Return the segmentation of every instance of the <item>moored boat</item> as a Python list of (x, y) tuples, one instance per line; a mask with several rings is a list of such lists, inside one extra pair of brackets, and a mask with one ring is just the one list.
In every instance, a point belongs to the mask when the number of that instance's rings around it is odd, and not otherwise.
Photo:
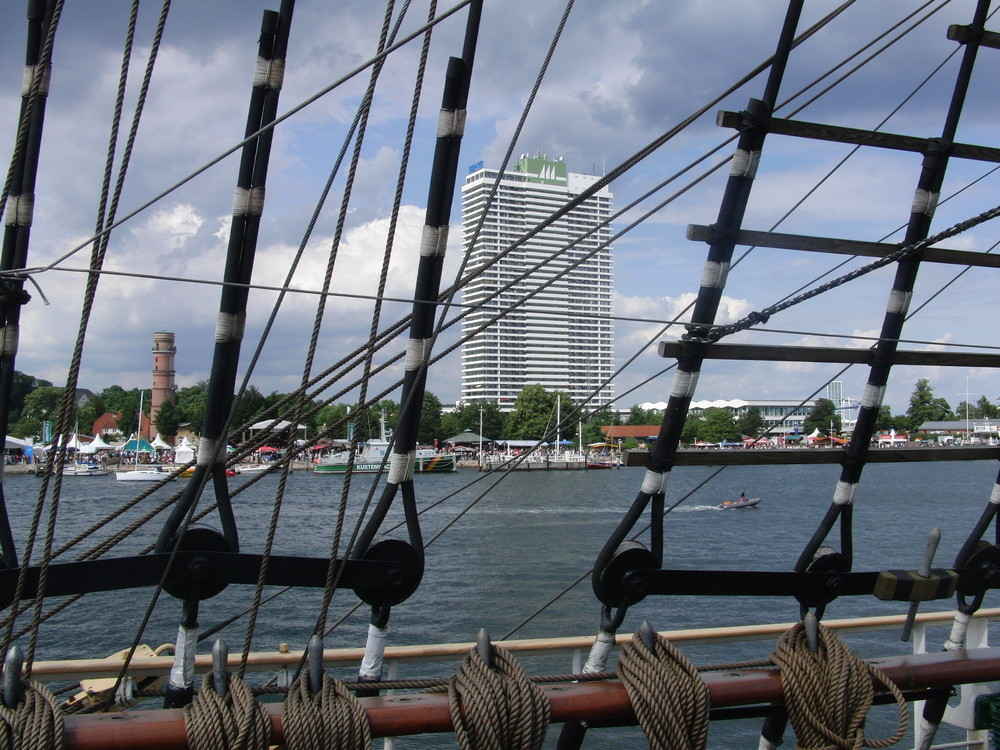
[[(990, 684), (1000, 672), (1000, 654), (995, 649), (971, 647), (984, 644), (988, 629), (977, 630), (976, 621), (998, 617), (984, 609), (984, 600), (999, 584), (996, 574), (1000, 553), (996, 544), (981, 538), (996, 520), (1000, 483), (978, 490), (955, 487), (955, 494), (974, 495), (976, 509), (987, 506), (979, 520), (969, 517), (953, 566), (934, 569), (929, 553), (920, 568), (892, 570), (853, 570), (860, 559), (873, 568), (882, 564), (878, 554), (863, 556), (855, 547), (852, 533), (853, 505), (864, 465), (878, 461), (943, 460), (945, 453), (925, 448), (906, 457), (889, 447), (876, 458), (868, 455), (871, 433), (880, 414), (890, 369), (898, 364), (928, 367), (997, 367), (998, 359), (994, 352), (938, 352), (947, 335), (929, 336), (922, 351), (897, 350), (913, 291), (917, 262), (997, 266), (985, 253), (923, 246), (926, 226), (939, 202), (943, 173), (936, 170), (952, 156), (1000, 162), (1000, 153), (989, 147), (968, 147), (956, 142), (952, 115), (942, 138), (921, 139), (854, 130), (841, 125), (819, 126), (775, 117), (780, 80), (794, 45), (822, 37), (819, 26), (797, 35), (799, 2), (791, 4), (774, 59), (763, 99), (752, 99), (746, 112), (722, 114), (717, 122), (738, 130), (740, 139), (726, 187), (720, 219), (710, 226), (691, 226), (690, 235), (710, 243), (691, 320), (681, 342), (662, 342), (660, 355), (677, 361), (674, 380), (658, 437), (644, 458), (638, 451), (628, 457), (634, 472), (606, 472), (586, 478), (592, 487), (610, 476), (637, 479), (638, 494), (628, 509), (619, 507), (610, 489), (584, 508), (579, 496), (593, 491), (581, 488), (576, 497), (560, 495), (562, 476), (527, 477), (521, 495), (508, 499), (511, 504), (536, 491), (545, 501), (487, 527), (500, 510), (478, 504), (482, 494), (447, 518), (438, 517), (438, 498), (424, 497), (413, 484), (414, 473), (439, 470), (436, 463), (447, 456), (422, 454), (417, 445), (427, 380), (434, 375), (434, 345), (439, 333), (438, 308), (453, 307), (440, 285), (459, 155), (481, 4), (472, 2), (461, 57), (450, 60), (437, 133), (431, 185), (442, 190), (429, 196), (413, 281), (412, 312), (394, 329), (373, 312), (372, 338), (342, 359), (338, 350), (328, 371), (313, 367), (317, 336), (313, 336), (299, 390), (259, 417), (276, 421), (259, 436), (232, 424), (238, 403), (236, 373), (241, 371), (240, 344), (258, 316), (248, 314), (247, 297), (256, 299), (252, 272), (262, 215), (269, 142), (285, 67), (283, 55), (292, 4), (285, 2), (281, 13), (266, 17), (255, 68), (253, 102), (232, 217), (229, 250), (220, 295), (220, 307), (213, 339), (215, 346), (204, 421), (200, 429), (201, 451), (213, 461), (197, 465), (191, 482), (171, 484), (182, 488), (174, 496), (170, 486), (147, 513), (142, 493), (121, 503), (121, 514), (137, 509), (143, 514), (130, 541), (138, 554), (117, 551), (123, 538), (114, 533), (85, 550), (78, 547), (91, 544), (90, 518), (73, 519), (83, 533), (68, 540), (56, 538), (59, 482), (52, 483), (52, 519), (47, 530), (38, 521), (49, 497), (42, 488), (34, 520), (18, 517), (18, 532), (46, 547), (44, 552), (20, 561), (4, 507), (0, 515), (9, 527), (0, 536), (5, 565), (0, 570), (2, 603), (10, 612), (5, 645), (13, 645), (19, 618), (39, 614), (25, 630), (31, 640), (28, 670), (34, 680), (46, 674), (36, 657), (37, 631), (51, 625), (45, 597), (62, 597), (67, 604), (112, 590), (148, 588), (152, 593), (148, 607), (136, 606), (136, 630), (126, 635), (137, 643), (147, 627), (163, 630), (161, 593), (179, 621), (171, 663), (154, 665), (159, 674), (169, 673), (165, 708), (189, 707), (187, 726), (179, 711), (141, 711), (111, 723), (101, 716), (73, 716), (67, 724), (72, 743), (89, 737), (90, 746), (143, 745), (167, 747), (236, 745), (236, 736), (208, 740), (194, 734), (205, 724), (217, 727), (238, 726), (221, 712), (245, 697), (252, 730), (241, 731), (239, 742), (253, 733), (262, 748), (287, 741), (303, 723), (302, 703), (316, 710), (304, 720), (313, 729), (337, 728), (338, 722), (314, 717), (330, 705), (325, 699), (335, 692), (351, 705), (350, 720), (362, 725), (368, 720), (377, 735), (456, 730), (463, 739), (476, 734), (467, 727), (478, 720), (476, 705), (496, 708), (500, 700), (520, 701), (493, 714), (531, 716), (530, 729), (511, 732), (520, 736), (543, 734), (550, 721), (564, 725), (558, 747), (603, 746), (602, 725), (640, 722), (652, 741), (659, 734), (648, 720), (662, 719), (668, 711), (685, 712), (684, 721), (663, 719), (659, 725), (691, 726), (690, 741), (660, 740), (662, 747), (704, 747), (710, 718), (714, 727), (737, 714), (763, 719), (761, 748), (780, 745), (788, 718), (796, 732), (804, 725), (797, 707), (814, 708), (835, 694), (837, 705), (822, 705), (833, 713), (850, 706), (852, 715), (827, 732), (852, 730), (854, 735), (837, 743), (847, 747), (859, 746), (876, 689), (898, 701), (920, 699), (929, 705), (913, 745), (927, 748), (955, 685), (973, 683)], [(448, 551), (460, 563), (436, 580), (445, 589), (437, 612), (428, 618), (432, 639), (443, 613), (481, 622), (522, 616), (518, 589), (498, 583), (497, 567), (515, 567), (523, 578), (552, 576), (563, 551), (552, 543), (553, 529), (567, 527), (580, 518), (617, 516), (624, 514), (618, 526), (608, 523), (598, 543), (608, 534), (589, 575), (594, 594), (581, 607), (591, 607), (589, 621), (600, 622), (599, 631), (560, 645), (575, 662), (563, 685), (535, 688), (485, 634), (474, 648), (468, 642), (429, 649), (422, 643), (411, 647), (415, 659), (425, 659), (429, 650), (446, 658), (466, 657), (448, 692), (379, 696), (372, 695), (390, 686), (383, 679), (383, 668), (396, 652), (386, 646), (391, 614), (411, 605), (425, 572), (440, 560), (424, 552), (441, 534), (425, 540), (420, 524), (437, 523), (446, 531), (470, 512), (478, 512), (464, 530), (466, 546)], [(745, 231), (744, 214), (761, 163), (761, 181), (770, 176), (762, 151), (765, 132), (805, 134), (813, 140), (883, 145), (920, 156), (920, 181), (913, 204), (913, 220), (902, 246)], [(855, 436), (843, 451), (789, 451), (766, 455), (764, 451), (711, 451), (711, 457), (686, 456), (676, 450), (704, 362), (717, 356), (734, 358), (745, 373), (750, 355), (766, 362), (802, 361), (814, 365), (868, 365), (870, 370)], [(890, 291), (885, 323), (874, 348), (811, 347), (772, 347), (743, 343), (729, 347), (718, 342), (726, 335), (740, 333), (749, 336), (784, 309), (785, 300), (735, 322), (722, 324), (721, 302), (727, 281), (735, 282), (738, 262), (732, 252), (736, 243), (816, 253), (854, 252), (887, 258), (901, 270)], [(841, 475), (834, 485), (832, 506), (824, 512), (815, 502), (814, 483), (796, 486), (796, 497), (809, 494), (809, 522), (799, 560), (778, 558), (769, 569), (755, 570), (732, 562), (732, 548), (724, 549), (718, 568), (694, 569), (692, 561), (706, 558), (712, 535), (691, 530), (709, 517), (669, 515), (691, 487), (708, 483), (710, 475), (676, 477), (667, 505), (669, 479), (674, 468), (696, 458), (712, 465), (741, 461), (826, 464), (840, 463)], [(290, 463), (309, 443), (296, 444), (296, 426), (302, 413), (314, 414), (346, 393), (358, 393), (355, 416), (377, 410), (381, 394), (372, 359), (383, 343), (375, 331), (409, 329), (409, 338), (380, 364), (379, 377), (401, 361), (398, 425), (394, 445), (364, 445), (354, 471), (361, 473), (386, 469), (386, 479), (372, 483), (369, 491), (353, 497), (347, 480), (339, 503), (312, 487), (308, 493), (285, 496)], [(917, 604), (955, 597), (957, 609), (946, 653), (927, 645), (921, 629), (920, 656), (899, 655), (911, 648), (892, 645), (898, 650), (879, 660), (879, 671), (872, 662), (844, 657), (851, 666), (851, 683), (808, 693), (808, 686), (794, 687), (800, 664), (816, 664), (830, 654), (845, 655), (831, 634), (844, 628), (824, 617), (851, 597), (873, 606), (911, 607), (912, 616), (899, 615), (892, 625), (943, 620), (916, 613)], [(639, 623), (640, 618), (676, 618), (684, 607), (654, 605), (659, 596), (686, 596), (694, 600), (714, 599), (719, 605), (704, 610), (702, 625), (719, 626), (731, 602), (742, 597), (756, 596), (801, 619), (765, 629), (769, 638), (782, 635), (771, 666), (736, 669), (729, 663), (703, 674), (663, 638), (682, 645), (706, 642), (718, 647), (753, 634), (753, 624), (738, 624), (728, 632), (669, 631), (666, 637)], [(253, 671), (251, 650), (260, 644), (258, 614), (279, 628), (294, 619), (288, 613), (305, 611), (295, 623), (307, 622), (302, 632), (317, 638), (307, 654), (304, 648), (267, 658), (267, 664), (277, 674), (260, 680), (260, 688), (289, 689), (283, 704), (255, 705), (242, 675)], [(230, 488), (228, 467), (259, 451), (263, 445), (282, 447), (274, 469), (282, 474), (281, 488), (265, 501), (256, 496), (261, 524), (256, 537), (246, 533), (244, 525), (253, 504), (233, 502), (255, 478)], [(112, 682), (93, 707), (131, 704), (136, 692), (127, 674), (139, 680), (145, 670), (154, 668), (140, 659), (127, 664), (128, 653), (100, 667)], [(320, 639), (349, 618), (349, 607), (361, 608), (368, 619), (368, 643), (349, 658), (342, 653), (327, 654)], [(210, 666), (207, 654), (199, 660), (195, 654), (205, 633), (199, 623), (211, 620), (224, 630), (228, 624), (245, 622), (245, 653), (229, 658), (221, 644)], [(4, 267), (11, 284), (0, 302), (13, 332), (24, 296), (16, 293), (29, 269)], [(997, 40), (983, 29), (986, 4), (980, 4), (972, 28), (954, 31), (953, 38), (972, 50)], [(353, 703), (343, 682), (328, 690), (326, 666), (334, 663), (356, 665), (359, 677), (349, 688), (362, 696)], [(13, 678), (22, 669), (13, 653), (6, 664), (8, 709), (27, 704), (17, 692), (36, 688)], [(510, 289), (498, 289), (504, 275), (497, 272), (497, 298), (474, 300), (475, 307), (518, 312)], [(526, 519), (547, 518), (536, 530), (535, 544), (547, 557), (542, 563), (525, 561)], [(486, 538), (496, 538), (505, 548), (503, 565), (479, 564)], [(51, 73), (45, 60), (35, 75), (29, 63), (25, 98), (34, 98)], [(8, 205), (10, 232), (25, 225), (30, 196)], [(328, 302), (337, 300), (339, 292), (327, 286), (314, 290), (319, 300), (315, 326), (318, 332)], [(624, 166), (588, 180), (586, 189), (600, 190), (628, 172)], [(502, 672), (504, 681), (492, 698), (476, 701), (474, 690)], [(273, 590), (289, 590), (288, 606), (267, 610), (265, 600)], [(163, 469), (139, 469), (115, 474), (120, 481), (137, 481), (141, 473), (166, 478)], [(338, 433), (348, 418), (331, 413), (329, 423), (324, 423), (321, 440)], [(988, 448), (977, 454), (947, 452), (951, 460), (997, 459), (997, 451)], [(373, 79), (393, 42), (383, 38), (371, 63)], [(674, 678), (669, 688), (642, 682), (640, 671)], [(539, 232), (565, 218), (562, 207), (552, 205), (555, 212), (530, 232)], [(170, 221), (170, 212), (150, 224), (155, 228), (196, 225), (197, 221)], [(500, 35), (504, 50), (500, 68), (517, 62), (510, 52), (511, 34)], [(314, 470), (338, 474), (349, 467), (328, 458)], [(283, 538), (277, 522), (291, 516), (303, 523)], [(100, 280), (103, 254), (96, 252), (86, 278)], [(747, 280), (747, 290), (757, 290), (761, 278), (774, 278), (772, 266)], [(502, 638), (509, 651), (532, 655), (537, 644), (515, 644)], [(842, 550), (821, 543), (838, 523)], [(397, 293), (378, 285), (369, 296), (380, 304)], [(765, 528), (758, 536), (758, 547), (775, 547), (773, 531)], [(546, 341), (573, 326), (554, 326), (549, 320), (543, 327)], [(499, 254), (508, 243), (497, 239), (500, 227), (490, 226), (487, 233)], [(75, 393), (79, 360), (76, 352), (66, 393)], [(11, 381), (12, 353), (6, 348), (0, 365), (9, 368), (0, 384)], [(855, 192), (841, 189), (835, 194), (838, 209), (846, 198), (861, 200)], [(112, 231), (102, 215), (94, 247)], [(580, 252), (575, 239), (569, 248), (553, 242), (553, 254)], [(245, 433), (231, 457), (225, 450), (231, 436)], [(901, 179), (877, 179), (877, 196)], [(66, 676), (65, 666), (55, 666), (47, 675), (52, 681)], [(739, 529), (767, 516), (764, 512), (740, 519)], [(128, 615), (123, 605), (113, 612), (116, 628)], [(192, 715), (211, 710), (217, 720), (198, 722)], [(577, 581), (588, 579), (585, 564), (570, 572)], [(864, 289), (853, 296), (859, 299), (886, 295)], [(658, 669), (633, 669), (637, 656)], [(213, 678), (197, 686), (196, 675), (211, 671)], [(544, 185), (554, 180), (555, 169), (537, 178)], [(291, 672), (302, 671), (304, 679), (289, 686)], [(119, 518), (119, 509), (108, 509), (107, 525)], [(235, 700), (212, 700), (211, 693), (232, 694)], [(78, 644), (76, 638), (59, 646), (62, 654)], [(779, 180), (775, 195), (785, 194), (788, 180)], [(472, 584), (470, 593), (458, 592), (456, 582)], [(356, 380), (345, 362), (350, 359), (361, 374)], [(751, 307), (740, 299), (731, 305), (732, 311)], [(787, 651), (796, 649), (803, 658), (794, 664)], [(44, 28), (34, 28), (31, 39), (45, 38)], [(862, 633), (880, 625), (866, 622), (857, 626)], [(558, 439), (561, 424), (544, 427)], [(138, 601), (136, 595), (120, 596), (120, 603)], [(829, 336), (835, 341), (851, 332), (835, 331)], [(830, 744), (801, 738), (803, 746)], [(612, 675), (609, 659), (618, 660), (619, 670)], [(509, 249), (517, 251), (520, 240), (512, 236)], [(944, 512), (954, 522), (954, 501)], [(843, 305), (834, 317), (825, 312), (824, 318), (841, 320)], [(290, 426), (278, 427), (283, 416), (291, 417)], [(329, 267), (341, 248), (335, 241)], [(812, 339), (815, 333), (798, 329), (801, 337)], [(13, 333), (4, 339), (9, 348), (17, 337)], [(59, 614), (62, 601), (52, 606), (51, 615)], [(561, 117), (569, 134), (572, 118)], [(650, 280), (668, 276), (648, 271)], [(338, 520), (327, 529), (324, 523), (333, 516)], [(474, 667), (482, 679), (468, 678)], [(638, 744), (633, 734), (623, 746)], [(585, 667), (581, 653), (591, 649)], [(501, 325), (490, 333), (508, 334)], [(677, 569), (669, 566), (671, 558), (680, 561)], [(665, 520), (676, 525), (664, 533)], [(241, 674), (227, 677), (230, 666)], [(453, 35), (437, 34), (454, 44)], [(407, 58), (407, 69), (420, 67)], [(924, 545), (908, 541), (911, 550)], [(354, 165), (365, 161), (358, 152)], [(351, 215), (345, 200), (343, 216)], [(362, 264), (351, 266), (352, 277)], [(607, 116), (616, 126), (621, 118)], [(540, 736), (530, 747), (541, 747)], [(616, 138), (628, 129), (616, 128)], [(3, 254), (7, 261), (20, 254)], [(288, 283), (281, 294), (295, 289)], [(355, 736), (366, 737), (364, 726)], [(723, 740), (718, 746), (737, 746)], [(506, 689), (516, 680), (517, 690)]]
[(62, 473), (63, 476), (106, 476), (109, 472), (99, 464), (93, 463), (76, 462), (64, 467)]
[[(385, 440), (372, 440), (358, 447), (352, 463), (349, 451), (339, 451), (316, 461), (313, 466), (313, 472), (324, 474), (346, 474), (349, 469), (353, 473), (367, 474), (385, 472), (388, 466), (387, 454), (391, 445)], [(448, 473), (457, 471), (457, 456), (452, 453), (442, 453), (430, 448), (416, 448), (413, 458), (415, 473)]]

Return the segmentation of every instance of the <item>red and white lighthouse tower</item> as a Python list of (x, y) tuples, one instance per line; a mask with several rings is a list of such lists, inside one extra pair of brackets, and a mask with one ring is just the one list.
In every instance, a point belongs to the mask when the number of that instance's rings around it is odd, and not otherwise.
[(171, 332), (155, 332), (152, 352), (153, 356), (152, 386), (150, 412), (150, 422), (155, 425), (160, 406), (167, 401), (174, 399), (176, 390), (175, 381), (175, 334)]

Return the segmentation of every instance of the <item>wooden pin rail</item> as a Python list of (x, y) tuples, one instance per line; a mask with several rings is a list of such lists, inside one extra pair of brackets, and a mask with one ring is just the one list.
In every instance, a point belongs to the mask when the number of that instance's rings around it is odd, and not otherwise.
[[(94, 750), (128, 748), (148, 750), (181, 750), (188, 747), (182, 709), (65, 717), (66, 749), (71, 750)], [(902, 691), (907, 691), (993, 681), (1000, 677), (1000, 647), (958, 652), (945, 652), (872, 660)], [(361, 698), (375, 737), (399, 736), (453, 731), (447, 694), (422, 694)], [(635, 719), (625, 688), (617, 681), (544, 686), (543, 691), (551, 703), (553, 724), (574, 720), (633, 723)], [(772, 668), (703, 673), (713, 708), (760, 705), (783, 700), (779, 670)], [(272, 723), (272, 741), (280, 745), (284, 740), (280, 704), (268, 704), (266, 708)]]

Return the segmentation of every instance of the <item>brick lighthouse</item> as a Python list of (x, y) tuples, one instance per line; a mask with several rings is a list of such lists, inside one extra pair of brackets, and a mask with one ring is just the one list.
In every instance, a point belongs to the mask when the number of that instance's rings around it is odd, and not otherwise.
[(151, 394), (150, 417), (151, 424), (155, 426), (158, 413), (161, 405), (175, 397), (175, 336), (174, 332), (155, 332), (152, 352), (153, 356), (153, 377)]

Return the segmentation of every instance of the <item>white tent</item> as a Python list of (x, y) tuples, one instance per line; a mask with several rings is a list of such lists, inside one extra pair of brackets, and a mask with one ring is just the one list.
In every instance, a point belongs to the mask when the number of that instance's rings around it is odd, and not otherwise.
[(155, 449), (162, 450), (172, 450), (173, 446), (170, 445), (163, 440), (158, 433), (153, 440), (151, 444)]
[(98, 435), (89, 443), (83, 444), (79, 449), (80, 452), (84, 454), (93, 454), (100, 450), (108, 450), (113, 448), (108, 444)]
[(174, 462), (178, 464), (185, 464), (195, 459), (195, 449), (188, 441), (186, 437), (184, 437), (179, 445), (176, 447), (174, 457)]

